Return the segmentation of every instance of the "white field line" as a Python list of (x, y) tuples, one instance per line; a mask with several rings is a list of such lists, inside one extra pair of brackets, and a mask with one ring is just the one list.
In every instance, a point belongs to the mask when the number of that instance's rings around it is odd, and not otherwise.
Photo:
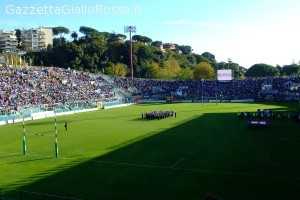
[(180, 158), (178, 161), (171, 166), (169, 167), (171, 168), (175, 168), (175, 166), (179, 164), (181, 162), (187, 158)]
[[(179, 162), (180, 161), (181, 162), (184, 158), (180, 160), (172, 166), (166, 166), (152, 165), (140, 164), (121, 162), (115, 162), (109, 161), (99, 160), (83, 159), (71, 158), (61, 157), (57, 158), (53, 157), (54, 159), (73, 160), (79, 161), (79, 160), (83, 161), (87, 161), (97, 163), (109, 164), (118, 165), (129, 166), (136, 167), (155, 168), (160, 169), (175, 170), (179, 170), (192, 172), (203, 173), (207, 173), (220, 174), (229, 175), (242, 176), (257, 177), (264, 178), (279, 179), (296, 180), (300, 180), (300, 177), (281, 176), (271, 175), (266, 175), (250, 173), (236, 172), (223, 171), (211, 170), (199, 169), (185, 168), (175, 167)], [(14, 153), (0, 152), (0, 154), (13, 155), (20, 155), (22, 154)], [(49, 157), (41, 155), (34, 155), (28, 154), (25, 156), (40, 157), (45, 157), (49, 158)]]

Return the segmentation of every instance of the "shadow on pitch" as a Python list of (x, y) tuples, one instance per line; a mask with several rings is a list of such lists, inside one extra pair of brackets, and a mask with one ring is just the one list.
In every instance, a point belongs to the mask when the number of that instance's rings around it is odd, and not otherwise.
[(21, 161), (6, 163), (9, 164), (14, 164), (21, 163), (34, 162), (38, 161), (47, 160), (54, 159), (54, 157), (50, 157), (48, 158), (40, 158), (32, 159)]
[(5, 158), (7, 158), (20, 157), (24, 155), (8, 155), (6, 156), (0, 156), (0, 159)]
[[(288, 181), (266, 178), (260, 181), (259, 177), (241, 176), (207, 172), (211, 171), (226, 171), (239, 173), (260, 174), (288, 174), (293, 165), (286, 166), (287, 159), (285, 155), (277, 152), (279, 156), (273, 157), (278, 148), (287, 151), (281, 140), (274, 140), (274, 137), (283, 137), (288, 138), (297, 135), (297, 126), (292, 122), (280, 120), (271, 121), (271, 126), (266, 129), (247, 129), (247, 120), (237, 119), (236, 113), (208, 113), (183, 122), (172, 128), (158, 132), (152, 132), (110, 147), (113, 151), (105, 155), (88, 160), (71, 160), (66, 164), (42, 173), (35, 175), (41, 179), (34, 182), (18, 188), (38, 192), (88, 199), (145, 199), (202, 199), (209, 191), (225, 199), (242, 199), (246, 196), (253, 197), (254, 194), (260, 194), (261, 199), (281, 199), (298, 197), (299, 181), (294, 179)], [(278, 162), (279, 166), (271, 166), (263, 163), (256, 163), (265, 158)], [(265, 193), (265, 185), (273, 185), (271, 193)], [(286, 124), (289, 129), (290, 133), (282, 132), (282, 126)], [(135, 123), (143, 123), (141, 118), (134, 118)], [(41, 161), (44, 159), (35, 159), (21, 162)], [(300, 177), (300, 171), (296, 171), (295, 177)], [(60, 159), (47, 158), (59, 163)], [(245, 111), (253, 108), (246, 107)], [(282, 109), (274, 110), (279, 113)], [(289, 163), (296, 162), (297, 158)], [(33, 181), (37, 177), (31, 177)], [(233, 192), (232, 188), (233, 184), (235, 188)], [(282, 188), (290, 188), (282, 191)], [(252, 188), (248, 191), (244, 188)]]

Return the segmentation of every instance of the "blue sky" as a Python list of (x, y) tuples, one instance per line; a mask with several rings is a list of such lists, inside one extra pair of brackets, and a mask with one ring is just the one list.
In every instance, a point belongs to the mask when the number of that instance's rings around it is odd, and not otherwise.
[[(300, 0), (294, 0), (184, 0), (174, 0), (170, 1), (156, 0), (34, 0), (0, 0), (0, 29), (10, 30), (27, 28), (63, 26), (78, 32), (80, 26), (88, 26), (101, 31), (124, 33), (124, 26), (132, 25), (137, 27), (137, 34), (147, 36), (154, 40), (160, 40), (164, 42), (172, 42), (181, 45), (191, 45), (195, 53), (200, 54), (207, 51), (213, 53), (218, 61), (226, 61), (230, 58), (234, 62), (248, 68), (257, 63), (264, 63), (274, 65), (282, 65), (300, 62)], [(88, 8), (87, 14), (81, 10), (82, 6)], [(113, 13), (116, 8), (118, 13)]]

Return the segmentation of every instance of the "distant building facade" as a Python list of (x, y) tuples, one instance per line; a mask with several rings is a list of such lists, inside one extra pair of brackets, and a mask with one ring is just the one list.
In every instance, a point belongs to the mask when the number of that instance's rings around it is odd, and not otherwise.
[(38, 51), (46, 49), (48, 45), (54, 46), (53, 45), (53, 32), (52, 28), (48, 28), (40, 27), (35, 29), (23, 30), (22, 33), (22, 43), (26, 48), (27, 51)]
[(181, 53), (181, 51), (179, 49), (177, 44), (169, 43), (165, 43), (160, 45), (160, 50), (164, 52), (171, 51), (173, 51), (177, 53)]
[(15, 31), (10, 31), (0, 30), (0, 52), (5, 53), (16, 53), (17, 51), (17, 38), (15, 34)]

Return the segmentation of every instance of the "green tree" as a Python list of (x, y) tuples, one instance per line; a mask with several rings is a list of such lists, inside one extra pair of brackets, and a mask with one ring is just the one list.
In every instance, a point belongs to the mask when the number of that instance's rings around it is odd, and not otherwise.
[(141, 42), (143, 37), (144, 36), (138, 35), (133, 35), (132, 38), (133, 41), (136, 42)]
[(48, 52), (51, 52), (53, 48), (51, 44), (48, 44), (46, 48)]
[(30, 59), (31, 57), (32, 63), (33, 61), (32, 65), (41, 65), (42, 67), (42, 63), (44, 66), (49, 66), (53, 65), (53, 59), (52, 54), (47, 51), (40, 51), (38, 52), (29, 52), (25, 55)]
[(124, 42), (127, 37), (126, 35), (122, 34), (117, 34), (113, 32), (114, 33), (112, 33), (108, 36), (109, 35), (105, 35), (106, 39), (108, 43), (113, 42)]
[(83, 55), (83, 49), (79, 46), (74, 43), (70, 42), (72, 43), (67, 43), (58, 47), (54, 48), (53, 48), (52, 52), (53, 54), (53, 58), (56, 58), (54, 59), (53, 60), (53, 65), (59, 66), (64, 68), (73, 67), (78, 67), (76, 66), (70, 66), (70, 63), (77, 58), (82, 59)]
[(152, 39), (148, 37), (139, 35), (134, 35), (133, 37), (132, 35), (132, 40), (135, 42), (141, 42), (145, 44), (151, 44), (152, 43)]
[(117, 34), (117, 36), (120, 42), (121, 39), (122, 42), (126, 40), (127, 36), (123, 34)]
[(115, 42), (110, 42), (106, 51), (105, 52), (105, 56), (107, 56), (108, 60), (114, 63), (118, 63), (119, 62), (124, 63), (124, 55), (126, 58), (125, 54), (127, 53), (126, 46), (124, 43), (121, 43), (117, 41), (113, 41)]
[(181, 54), (191, 54), (193, 50), (191, 46), (185, 45), (181, 45), (183, 46), (179, 46), (179, 50), (183, 53)]
[[(59, 39), (60, 43), (59, 44), (61, 45), (65, 43), (66, 39), (63, 37), (66, 35), (64, 34), (69, 34), (69, 32), (70, 32), (68, 28), (60, 26), (59, 27), (55, 27), (51, 30), (53, 30), (53, 35), (55, 36), (59, 36), (60, 40)], [(64, 38), (64, 41), (63, 39)]]
[(109, 75), (118, 76), (125, 77), (127, 74), (129, 70), (127, 66), (126, 65), (121, 63), (116, 63), (118, 64), (111, 64), (109, 67), (105, 68), (105, 73)]
[[(112, 33), (111, 33), (107, 39), (106, 39), (108, 43), (112, 42), (116, 42), (119, 41), (117, 34), (114, 32)], [(107, 37), (107, 36), (108, 35), (104, 36)]]
[(202, 62), (197, 65), (193, 71), (193, 78), (197, 80), (198, 79), (213, 79), (215, 77), (215, 73), (213, 68), (211, 64), (206, 62)]
[(109, 41), (108, 40), (111, 38), (111, 33), (107, 32), (101, 32), (104, 36), (105, 40)]
[(84, 26), (82, 26), (79, 28), (79, 32), (85, 35), (86, 37), (91, 38), (95, 33), (99, 33), (99, 31), (93, 28)]
[(84, 71), (90, 72), (94, 73), (97, 72), (97, 68), (96, 63), (98, 62), (99, 58), (96, 53), (92, 54), (84, 54), (82, 60), (83, 67)]
[(245, 74), (247, 71), (247, 69), (245, 67), (239, 66), (239, 73), (240, 71), (239, 77), (241, 78), (245, 78)]
[(17, 38), (17, 48), (20, 49), (24, 50), (25, 48), (22, 44), (22, 34), (20, 29), (15, 29), (16, 33), (15, 34)]
[(192, 54), (196, 60), (197, 65), (198, 64), (202, 62), (205, 62), (210, 63), (210, 60), (207, 58), (201, 55), (197, 54)]
[(159, 47), (163, 44), (162, 41), (155, 41), (151, 43), (151, 45), (156, 47), (161, 48)]
[[(93, 66), (94, 70), (92, 69), (89, 70), (94, 71), (96, 65), (98, 69), (99, 68), (103, 67), (102, 64), (103, 59), (105, 56), (105, 52), (107, 51), (108, 45), (104, 38), (104, 35), (98, 32), (93, 32), (89, 35), (90, 37), (91, 38), (86, 38), (83, 40), (79, 42), (80, 46), (84, 49), (84, 54), (87, 54), (94, 59), (95, 64), (90, 66), (92, 68)], [(84, 66), (85, 70), (86, 70), (90, 67), (86, 65), (84, 65)]]
[[(145, 44), (141, 42), (133, 42), (133, 46), (132, 44), (133, 48), (133, 54), (136, 54), (140, 47), (145, 46)], [(126, 41), (125, 44), (127, 47), (126, 48), (128, 51), (129, 54), (130, 50), (130, 42), (128, 41)]]
[(60, 27), (55, 27), (51, 30), (53, 30), (53, 34), (56, 35), (61, 35), (59, 36), (64, 37), (64, 35), (69, 33), (69, 29), (65, 27), (59, 26)]
[(136, 55), (137, 56), (139, 60), (144, 61), (146, 60), (151, 61), (153, 58), (153, 50), (155, 50), (150, 47), (152, 46), (148, 46), (144, 45), (145, 46), (142, 46), (137, 50)]
[[(141, 42), (133, 42), (132, 48), (133, 50), (133, 60), (134, 72), (135, 76), (134, 74), (135, 78), (137, 73), (138, 74), (139, 69), (136, 68), (138, 68), (140, 63), (139, 64), (138, 58), (136, 54), (140, 47), (145, 46), (145, 44)], [(125, 47), (125, 51), (123, 55), (124, 61), (123, 63), (127, 65), (128, 66), (130, 66), (130, 43), (131, 42), (127, 41), (124, 43)]]
[(247, 70), (247, 71), (245, 75), (247, 77), (272, 77), (279, 76), (280, 73), (278, 69), (270, 65), (264, 64), (256, 64), (252, 66)]
[(151, 61), (142, 61), (138, 69), (139, 69), (137, 76), (145, 78), (150, 78), (154, 79), (158, 78), (159, 71), (160, 69), (159, 65), (155, 62)]
[(176, 59), (176, 57), (175, 59), (176, 53), (173, 51), (167, 51), (165, 54), (164, 52), (165, 56), (165, 60)]
[(159, 65), (163, 65), (162, 64), (165, 59), (165, 54), (160, 50), (154, 47), (155, 49), (153, 51), (153, 57), (152, 57), (154, 62), (158, 63)]
[(61, 45), (66, 44), (66, 40), (63, 36), (62, 38), (53, 38), (53, 46), (56, 47), (60, 46)]
[(177, 78), (178, 75), (181, 70), (179, 62), (176, 59), (172, 58), (163, 62), (163, 68), (161, 69), (159, 74), (160, 78), (170, 79), (174, 79)]
[(288, 76), (295, 76), (300, 75), (300, 65), (294, 64), (290, 64), (292, 65), (287, 65), (283, 66), (282, 70), (282, 74)]
[(180, 70), (177, 75), (177, 79), (182, 80), (189, 80), (193, 79), (193, 71), (190, 69), (188, 68), (184, 68)]
[(155, 62), (151, 62), (149, 68), (146, 72), (145, 74), (145, 78), (150, 78), (154, 79), (158, 78), (159, 71), (160, 69), (159, 65)]
[(220, 70), (225, 69), (229, 69), (229, 63), (222, 61), (223, 62), (219, 62), (218, 65), (218, 69)]
[(84, 68), (83, 67), (81, 58), (77, 57), (76, 57), (71, 61), (70, 62), (70, 66), (76, 70), (80, 71), (84, 71)]
[(92, 38), (91, 39), (89, 43), (90, 44), (85, 45), (85, 50), (90, 54), (96, 53), (99, 57), (103, 55), (102, 54), (107, 50), (107, 43), (104, 39), (103, 35), (98, 35), (98, 34), (96, 35)]
[(181, 68), (191, 68), (195, 67), (196, 63), (196, 58), (195, 60), (194, 56), (185, 54), (176, 54), (175, 52), (174, 57), (177, 61), (178, 60), (179, 63)]
[(215, 70), (216, 71), (218, 69), (217, 62), (215, 58), (215, 55), (209, 52), (205, 52), (201, 54), (201, 55), (209, 60), (209, 62)]
[(73, 31), (71, 35), (71, 37), (74, 39), (72, 40), (77, 40), (78, 38), (78, 33), (75, 31)]

